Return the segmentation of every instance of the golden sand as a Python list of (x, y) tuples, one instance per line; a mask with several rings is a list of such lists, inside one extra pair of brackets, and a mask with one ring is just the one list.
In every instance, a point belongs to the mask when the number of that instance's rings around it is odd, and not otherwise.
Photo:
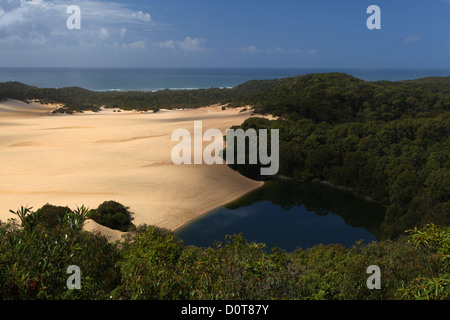
[(171, 160), (171, 149), (178, 143), (170, 141), (173, 130), (180, 128), (188, 129), (193, 134), (194, 120), (203, 120), (203, 131), (209, 128), (216, 128), (225, 133), (231, 126), (240, 124), (251, 115), (251, 111), (240, 112), (241, 108), (222, 110), (220, 105), (195, 109), (141, 113), (129, 111), (115, 112), (111, 110), (104, 110), (98, 113), (89, 112), (75, 115), (51, 115), (51, 111), (59, 106), (9, 100), (0, 104), (0, 220), (5, 221), (12, 216), (10, 209), (16, 210), (22, 206), (30, 206), (37, 209), (47, 203), (75, 208), (82, 205), (93, 209), (106, 200), (115, 200), (129, 207), (134, 214), (134, 223), (154, 225), (174, 230), (195, 218), (213, 209), (225, 204), (262, 185), (262, 182), (254, 181), (242, 176), (225, 165), (174, 165)]

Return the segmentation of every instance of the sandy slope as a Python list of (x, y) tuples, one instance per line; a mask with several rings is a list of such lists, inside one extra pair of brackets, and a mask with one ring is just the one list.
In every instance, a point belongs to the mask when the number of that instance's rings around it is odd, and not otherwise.
[(118, 230), (114, 230), (99, 224), (91, 219), (87, 219), (84, 225), (84, 230), (95, 233), (99, 233), (104, 236), (105, 236), (112, 242), (124, 240), (122, 236), (126, 234), (125, 232), (122, 232)]
[(184, 128), (193, 132), (194, 120), (203, 120), (203, 131), (209, 128), (218, 128), (225, 134), (225, 130), (233, 125), (240, 124), (251, 115), (249, 111), (243, 112), (229, 109), (224, 111), (217, 106), (192, 110), (164, 111), (157, 113), (144, 113), (103, 111), (97, 114), (91, 113), (75, 115), (42, 116), (56, 106), (43, 106), (35, 103), (29, 104), (10, 100), (0, 104), (0, 220), (5, 221), (12, 216), (8, 209), (18, 209), (21, 205), (39, 208), (46, 203), (74, 208), (84, 205), (94, 209), (105, 200), (116, 200), (129, 207), (134, 214), (136, 224), (145, 223), (175, 229), (198, 216), (230, 201), (260, 186), (262, 183), (245, 178), (224, 165), (174, 165), (171, 161), (171, 149), (177, 143), (170, 140), (173, 129)]
[(24, 117), (41, 116), (46, 114), (50, 114), (54, 110), (60, 107), (62, 105), (52, 104), (41, 104), (37, 102), (33, 102), (25, 103), (21, 101), (14, 100), (10, 100), (4, 101), (0, 101), (0, 118), (11, 117)]

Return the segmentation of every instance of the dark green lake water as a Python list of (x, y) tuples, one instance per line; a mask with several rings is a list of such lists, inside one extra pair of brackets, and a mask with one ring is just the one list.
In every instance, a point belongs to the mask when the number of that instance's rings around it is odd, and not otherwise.
[(307, 248), (320, 244), (327, 244), (338, 243), (347, 247), (352, 246), (357, 240), (363, 240), (367, 243), (381, 239), (380, 225), (384, 220), (385, 211), (384, 207), (374, 202), (359, 198), (351, 193), (320, 184), (304, 183), (284, 180), (266, 182), (264, 186), (223, 207), (217, 209), (195, 220), (176, 231), (176, 235), (183, 240), (185, 245), (195, 245), (201, 247), (213, 246), (214, 242), (224, 240), (225, 236), (242, 233), (248, 242), (264, 242), (269, 248), (278, 247), (287, 251), (292, 251), (299, 247)]

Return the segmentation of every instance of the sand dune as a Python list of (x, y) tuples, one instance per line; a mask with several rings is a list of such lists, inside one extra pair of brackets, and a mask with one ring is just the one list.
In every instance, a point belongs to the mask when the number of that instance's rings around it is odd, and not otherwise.
[(88, 219), (87, 219), (84, 225), (84, 230), (86, 230), (92, 232), (97, 232), (105, 236), (112, 242), (119, 241), (123, 240), (122, 236), (126, 234), (125, 233), (118, 230), (113, 230), (104, 226), (101, 225), (92, 220)]
[(74, 115), (42, 116), (56, 107), (37, 104), (30, 104), (11, 100), (0, 104), (0, 220), (5, 221), (13, 215), (8, 210), (28, 205), (36, 209), (47, 203), (75, 208), (82, 205), (94, 208), (107, 199), (118, 201), (129, 207), (134, 214), (136, 224), (144, 223), (168, 228), (174, 230), (189, 221), (258, 187), (263, 184), (244, 177), (223, 165), (174, 165), (171, 160), (171, 151), (176, 142), (171, 142), (171, 135), (174, 129), (183, 128), (193, 132), (193, 120), (203, 120), (203, 129), (218, 128), (225, 134), (226, 129), (241, 123), (250, 116), (250, 111), (242, 112), (232, 109), (222, 110), (218, 106), (190, 110), (162, 111), (156, 113), (114, 112), (110, 110), (100, 112)]
[(23, 117), (40, 116), (44, 114), (48, 114), (62, 106), (57, 104), (42, 104), (38, 102), (32, 101), (28, 103), (16, 100), (10, 99), (9, 100), (0, 102), (0, 118), (9, 117)]

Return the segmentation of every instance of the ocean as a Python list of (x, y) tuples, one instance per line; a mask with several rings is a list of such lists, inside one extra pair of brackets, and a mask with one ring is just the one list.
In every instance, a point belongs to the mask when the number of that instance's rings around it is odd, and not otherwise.
[(353, 69), (331, 68), (295, 68), (291, 69), (259, 68), (248, 69), (238, 68), (110, 68), (0, 68), (0, 82), (17, 81), (42, 88), (56, 88), (76, 86), (95, 91), (156, 91), (166, 89), (176, 90), (185, 89), (230, 88), (251, 80), (272, 79), (290, 77), (312, 73), (335, 72), (342, 72), (367, 81), (376, 81), (381, 80), (394, 81), (409, 80), (427, 77), (450, 76), (450, 69)]

